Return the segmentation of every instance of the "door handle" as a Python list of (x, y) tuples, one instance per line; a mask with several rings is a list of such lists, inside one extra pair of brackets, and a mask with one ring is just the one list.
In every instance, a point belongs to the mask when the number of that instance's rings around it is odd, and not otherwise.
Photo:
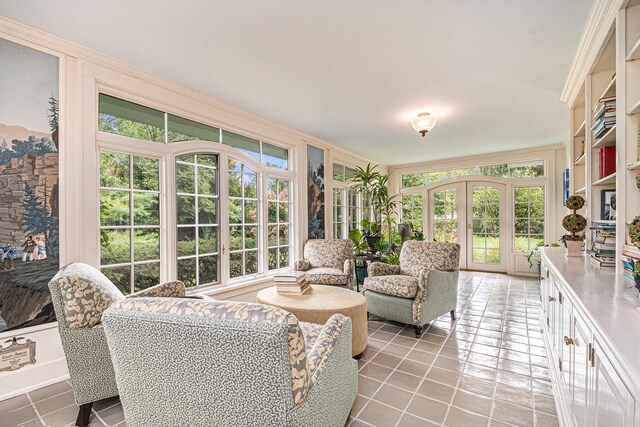
[(467, 224), (467, 228), (470, 229), (472, 229), (472, 224)]
[(575, 340), (574, 339), (567, 336), (564, 336), (564, 341), (565, 345), (570, 346), (568, 345), (573, 345), (575, 344)]
[(556, 298), (551, 296), (549, 296), (548, 299), (549, 302), (553, 302), (556, 301)]

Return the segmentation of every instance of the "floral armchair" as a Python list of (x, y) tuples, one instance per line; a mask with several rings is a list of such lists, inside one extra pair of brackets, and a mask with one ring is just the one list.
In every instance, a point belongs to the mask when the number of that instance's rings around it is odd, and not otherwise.
[(93, 402), (118, 395), (113, 368), (102, 325), (102, 314), (112, 304), (122, 300), (143, 297), (185, 297), (185, 287), (182, 282), (176, 281), (160, 284), (125, 297), (107, 277), (94, 267), (81, 263), (72, 263), (62, 268), (49, 283), (54, 308), (76, 402), (80, 407), (76, 423), (79, 427), (88, 425)]
[(417, 338), (421, 336), (423, 325), (445, 313), (450, 312), (452, 319), (455, 319), (455, 310), (457, 302), (458, 272), (460, 253), (460, 245), (452, 243), (429, 242), (409, 240), (403, 243), (400, 255), (400, 265), (392, 265), (375, 262), (369, 265), (368, 276), (364, 282), (364, 294), (367, 300), (367, 312), (389, 319), (415, 326)]
[(336, 313), (323, 326), (299, 322), (293, 314), (274, 306), (230, 301), (140, 298), (123, 300), (110, 307), (103, 315), (104, 324), (127, 426), (172, 426), (185, 425), (200, 426), (340, 426), (345, 424), (357, 393), (357, 362), (351, 358), (351, 319)]
[(353, 286), (353, 242), (345, 239), (311, 239), (306, 242), (304, 246), (304, 260), (297, 260), (294, 267), (296, 271), (306, 271), (306, 276), (310, 283), (325, 285), (345, 285), (352, 290)]

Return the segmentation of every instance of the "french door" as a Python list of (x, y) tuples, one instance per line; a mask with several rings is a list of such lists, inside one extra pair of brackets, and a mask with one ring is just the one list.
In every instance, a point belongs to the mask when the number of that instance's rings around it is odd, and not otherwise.
[(506, 185), (498, 183), (481, 181), (469, 181), (446, 184), (429, 190), (430, 221), (429, 238), (434, 241), (447, 242), (454, 242), (461, 245), (461, 253), (460, 268), (472, 270), (501, 272), (506, 270), (506, 238), (505, 203)]

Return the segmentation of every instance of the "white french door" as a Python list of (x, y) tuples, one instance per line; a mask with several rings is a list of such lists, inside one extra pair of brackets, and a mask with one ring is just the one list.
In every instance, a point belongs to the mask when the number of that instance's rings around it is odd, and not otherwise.
[[(441, 242), (457, 243), (461, 245), (461, 249), (466, 248), (466, 218), (464, 214), (465, 210), (466, 196), (466, 183), (460, 182), (437, 187), (429, 191), (429, 213), (430, 223), (428, 228), (429, 232), (429, 240)], [(461, 251), (460, 266), (461, 269), (466, 269), (466, 254)]]
[(446, 184), (429, 190), (430, 217), (429, 236), (430, 240), (445, 242), (455, 242), (461, 245), (461, 253), (460, 268), (472, 270), (501, 272), (506, 270), (506, 222), (505, 218), (506, 208), (505, 198), (506, 188), (505, 184), (481, 181), (469, 181)]

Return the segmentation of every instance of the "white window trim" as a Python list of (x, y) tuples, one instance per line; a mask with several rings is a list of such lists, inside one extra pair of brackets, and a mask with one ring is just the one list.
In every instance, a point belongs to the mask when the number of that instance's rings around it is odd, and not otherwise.
[[(266, 270), (268, 263), (266, 213), (266, 177), (275, 177), (290, 180), (290, 202), (293, 207), (296, 199), (296, 173), (290, 170), (284, 170), (264, 165), (248, 154), (228, 145), (209, 141), (186, 141), (167, 144), (140, 140), (135, 138), (105, 132), (97, 131), (96, 136), (97, 153), (102, 150), (113, 151), (159, 159), (160, 177), (160, 232), (167, 242), (177, 242), (176, 186), (175, 181), (176, 172), (175, 165), (176, 157), (192, 153), (209, 153), (218, 155), (219, 195), (228, 194), (228, 162), (230, 158), (242, 162), (257, 172), (258, 192), (258, 213), (259, 217), (258, 232), (258, 273), (230, 279), (229, 270), (229, 224), (228, 219), (229, 205), (228, 198), (219, 196), (219, 238), (220, 258), (219, 283), (196, 287), (196, 293), (247, 283), (277, 274), (278, 270)], [(160, 282), (177, 279), (177, 249), (175, 244), (163, 244), (161, 248)], [(296, 231), (297, 218), (295, 210), (290, 210), (290, 243), (294, 239), (293, 235)], [(96, 251), (98, 260), (95, 265), (99, 265), (100, 244), (98, 235)], [(293, 264), (295, 255), (290, 244), (290, 259)], [(98, 162), (95, 173), (98, 184), (100, 171)], [(96, 186), (96, 196), (99, 203), (99, 187)]]

